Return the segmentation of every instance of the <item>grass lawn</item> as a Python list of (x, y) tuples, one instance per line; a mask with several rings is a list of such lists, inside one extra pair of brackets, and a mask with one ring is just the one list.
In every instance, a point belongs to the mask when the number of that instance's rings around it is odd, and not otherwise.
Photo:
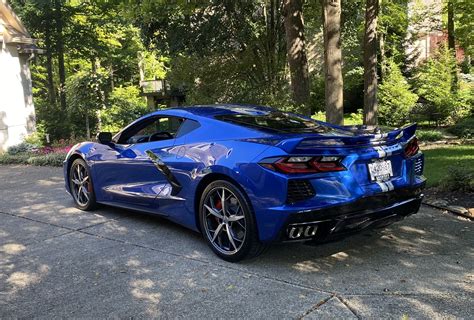
[(425, 156), (425, 164), (424, 175), (428, 178), (427, 182), (428, 186), (436, 186), (447, 176), (447, 168), (450, 166), (464, 166), (474, 172), (474, 145), (445, 145), (443, 146), (432, 146), (427, 150), (422, 150)]

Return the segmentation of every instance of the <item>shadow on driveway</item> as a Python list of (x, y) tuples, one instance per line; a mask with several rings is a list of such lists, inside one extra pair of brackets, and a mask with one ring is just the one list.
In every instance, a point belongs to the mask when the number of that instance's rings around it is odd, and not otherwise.
[(166, 317), (270, 318), (370, 317), (399, 318), (405, 315), (416, 318), (460, 317), (469, 318), (473, 291), (474, 240), (472, 223), (425, 207), (418, 214), (382, 230), (367, 232), (338, 242), (315, 246), (296, 244), (277, 244), (257, 259), (237, 264), (230, 264), (215, 257), (200, 235), (160, 218), (105, 206), (94, 212), (82, 212), (74, 208), (72, 201), (64, 190), (61, 169), (45, 167), (0, 166), (0, 318), (41, 316), (46, 317)]

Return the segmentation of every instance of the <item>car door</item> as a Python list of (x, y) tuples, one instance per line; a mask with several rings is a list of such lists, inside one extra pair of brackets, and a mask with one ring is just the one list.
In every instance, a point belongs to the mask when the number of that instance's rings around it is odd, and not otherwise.
[(95, 184), (101, 186), (100, 194), (98, 199), (104, 202), (129, 208), (155, 212), (160, 203), (154, 200), (165, 188), (169, 188), (170, 183), (166, 170), (166, 163), (174, 160), (176, 156), (173, 148), (177, 131), (184, 119), (178, 117), (159, 115), (161, 116), (152, 116), (141, 121), (128, 128), (117, 137), (115, 143), (109, 146), (109, 150), (102, 153), (102, 158), (94, 164), (96, 180)]

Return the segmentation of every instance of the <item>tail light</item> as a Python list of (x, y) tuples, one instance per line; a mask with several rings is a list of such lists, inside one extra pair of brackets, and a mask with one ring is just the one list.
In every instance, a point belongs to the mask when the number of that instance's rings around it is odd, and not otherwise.
[(404, 152), (406, 157), (411, 157), (417, 154), (419, 150), (418, 139), (415, 137), (409, 141), (405, 147)]
[(327, 156), (310, 157), (306, 156), (297, 156), (295, 157), (284, 157), (277, 160), (277, 161), (265, 163), (259, 163), (263, 166), (267, 168), (272, 170), (277, 171), (284, 173), (314, 173), (329, 172), (342, 171), (347, 169), (340, 163), (342, 158), (341, 157)]

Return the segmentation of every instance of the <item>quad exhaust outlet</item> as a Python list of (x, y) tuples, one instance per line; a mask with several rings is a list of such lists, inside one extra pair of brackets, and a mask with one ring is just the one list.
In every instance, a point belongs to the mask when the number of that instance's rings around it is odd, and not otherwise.
[(316, 225), (292, 225), (294, 226), (289, 226), (287, 230), (288, 234), (288, 238), (292, 240), (296, 240), (300, 239), (311, 238), (315, 236), (319, 227)]

